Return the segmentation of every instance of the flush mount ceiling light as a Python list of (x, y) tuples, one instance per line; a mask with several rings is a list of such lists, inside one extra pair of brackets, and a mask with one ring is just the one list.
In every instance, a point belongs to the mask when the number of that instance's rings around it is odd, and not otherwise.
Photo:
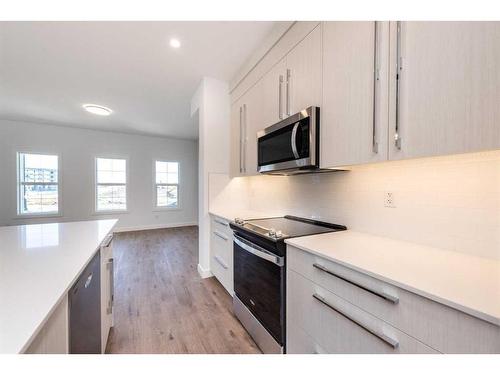
[(101, 116), (109, 116), (113, 111), (110, 109), (106, 107), (94, 104), (84, 104), (83, 107), (85, 110), (93, 114)]
[(177, 39), (175, 38), (171, 38), (170, 41), (170, 46), (173, 48), (179, 48), (181, 46), (181, 42)]

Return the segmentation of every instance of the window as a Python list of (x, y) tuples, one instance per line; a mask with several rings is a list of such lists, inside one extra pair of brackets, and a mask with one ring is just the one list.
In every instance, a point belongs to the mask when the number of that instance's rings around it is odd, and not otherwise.
[(27, 153), (18, 153), (18, 215), (25, 215), (36, 214), (34, 215), (55, 214), (59, 213), (59, 176), (58, 155), (51, 155)]
[(179, 163), (177, 162), (155, 161), (155, 183), (156, 203), (156, 207), (161, 208), (177, 208), (179, 205), (178, 193), (179, 185)]
[(126, 196), (126, 159), (96, 158), (96, 211), (124, 211), (127, 209)]

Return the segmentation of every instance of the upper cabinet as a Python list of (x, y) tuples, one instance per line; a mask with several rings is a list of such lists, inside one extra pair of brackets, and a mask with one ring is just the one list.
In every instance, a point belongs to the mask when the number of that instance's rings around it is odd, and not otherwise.
[(280, 121), (293, 114), (312, 105), (319, 106), (321, 102), (321, 26), (317, 25), (283, 57), (259, 80), (238, 99), (231, 105), (231, 177), (257, 175), (257, 132)]
[(321, 108), (321, 127), (320, 164), (324, 168), (387, 160), (388, 112), (387, 114), (388, 96), (388, 38), (389, 26), (388, 22), (323, 22), (323, 102)]
[(231, 146), (230, 144), (231, 156), (230, 165), (231, 177), (240, 176), (253, 175), (257, 174), (257, 132), (262, 122), (262, 116), (261, 109), (263, 101), (261, 94), (261, 90), (262, 82), (259, 82), (254, 88), (246, 92), (242, 97), (232, 104), (231, 109), (231, 130)]
[(284, 109), (285, 118), (311, 106), (321, 106), (322, 80), (322, 62), (321, 39), (321, 25), (319, 25), (286, 55), (286, 69), (284, 73), (285, 83)]
[(500, 148), (500, 22), (391, 22), (391, 58), (393, 71), (391, 73), (391, 114), (389, 159), (397, 159), (459, 153)]
[(285, 58), (283, 58), (268, 72), (264, 76), (257, 85), (260, 83), (260, 87), (256, 87), (261, 91), (260, 93), (262, 97), (262, 123), (259, 130), (278, 122), (284, 118), (285, 109), (284, 108), (285, 103), (284, 99), (285, 91), (285, 79), (286, 65)]
[(310, 106), (320, 106), (320, 168), (340, 168), (351, 165), (401, 159), (460, 153), (500, 148), (500, 22), (410, 22), (327, 22), (319, 23), (297, 22), (266, 55), (251, 75), (252, 83), (246, 78), (240, 89), (235, 89), (231, 114), (232, 144), (232, 176), (257, 174), (257, 131), (272, 125)]

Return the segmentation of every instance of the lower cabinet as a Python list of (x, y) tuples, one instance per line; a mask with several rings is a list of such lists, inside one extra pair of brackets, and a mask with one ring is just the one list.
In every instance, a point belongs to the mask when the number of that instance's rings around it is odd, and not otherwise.
[(417, 295), (313, 254), (288, 245), (287, 250), (287, 353), (470, 353), (500, 353), (500, 327), (429, 299)]
[(67, 354), (69, 351), (69, 344), (68, 340), (69, 336), (68, 326), (68, 299), (66, 295), (55, 309), (25, 352), (27, 354)]
[[(100, 250), (79, 277), (77, 281), (56, 307), (24, 353), (29, 354), (67, 354), (71, 352), (94, 352), (94, 348), (98, 348), (101, 353), (105, 352), (110, 329), (113, 325), (113, 297), (114, 277), (112, 243), (112, 233), (104, 240)], [(100, 284), (95, 291), (96, 298), (90, 299), (86, 298), (79, 301), (76, 296), (90, 290), (95, 283)], [(97, 259), (100, 263), (98, 267), (90, 267)], [(89, 339), (93, 340), (90, 346), (92, 350), (88, 350)], [(99, 275), (95, 275), (95, 270), (100, 267)], [(72, 305), (72, 317), (70, 313), (70, 304)], [(71, 296), (71, 304), (67, 296)], [(74, 322), (71, 326), (71, 318)], [(81, 350), (83, 344), (85, 350)], [(95, 310), (99, 309), (100, 314)]]
[(227, 220), (216, 216), (212, 216), (211, 221), (210, 266), (211, 272), (215, 276), (228, 292), (232, 296), (234, 292), (233, 283), (233, 236), (232, 231)]
[(101, 351), (104, 355), (110, 330), (113, 325), (113, 313), (114, 291), (114, 267), (112, 245), (112, 234), (106, 238), (101, 248)]
[[(289, 327), (299, 327), (311, 336), (311, 340), (316, 344), (312, 344), (312, 348), (318, 352), (320, 347), (327, 353), (354, 353), (367, 354), (371, 353), (390, 354), (409, 354), (414, 353), (425, 354), (438, 353), (438, 352), (388, 324), (330, 292), (320, 287), (294, 271), (290, 271), (288, 275), (288, 287), (291, 292), (288, 299), (289, 307), (287, 311)], [(311, 343), (306, 346), (311, 348)], [(295, 346), (300, 348), (300, 344)]]

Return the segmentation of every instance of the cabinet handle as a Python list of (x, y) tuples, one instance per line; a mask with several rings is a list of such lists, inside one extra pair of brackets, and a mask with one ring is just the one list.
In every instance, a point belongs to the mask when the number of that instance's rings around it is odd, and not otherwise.
[(400, 88), (402, 69), (402, 61), (401, 40), (402, 26), (401, 21), (397, 21), (397, 52), (396, 75), (396, 108), (395, 131), (394, 137), (395, 147), (399, 150), (401, 150), (400, 121), (400, 96), (401, 86)]
[(247, 107), (245, 103), (243, 106), (243, 126), (244, 130), (243, 147), (243, 172), (245, 173), (247, 172), (246, 163), (246, 158), (247, 138)]
[(84, 287), (87, 288), (90, 286), (93, 276), (93, 273), (91, 273), (88, 277), (85, 282)]
[(114, 260), (113, 258), (109, 258), (107, 265), (108, 265), (109, 273), (109, 280), (110, 278), (109, 287), (110, 287), (109, 294), (108, 306), (107, 307), (106, 312), (108, 315), (112, 313), (113, 306), (114, 300)]
[(112, 233), (106, 237), (104, 241), (102, 246), (105, 247), (109, 247), (113, 239), (113, 235)]
[(223, 221), (216, 218), (214, 218), (214, 220), (215, 222), (224, 226), (228, 227), (229, 225), (228, 223)]
[(228, 267), (225, 263), (219, 256), (215, 255), (214, 258), (224, 269), (228, 269)]
[(344, 281), (366, 291), (395, 304), (399, 303), (399, 298), (390, 294), (384, 292), (380, 292), (372, 290), (358, 283), (348, 279), (335, 273), (322, 265), (317, 263), (313, 263), (313, 267), (319, 270)]
[(278, 115), (279, 119), (283, 119), (282, 93), (283, 81), (283, 75), (280, 75), (279, 78), (279, 83), (278, 102), (279, 100), (278, 107)]
[(386, 335), (382, 332), (378, 332), (378, 331), (372, 328), (366, 326), (356, 318), (349, 315), (345, 312), (341, 311), (340, 309), (335, 307), (323, 297), (316, 293), (311, 296), (326, 306), (357, 325), (373, 335), (378, 338), (391, 347), (395, 349), (399, 346), (399, 342), (395, 339)]
[(290, 100), (291, 102), (290, 95), (290, 87), (291, 73), (291, 69), (287, 69), (286, 74), (286, 115), (289, 116), (291, 115), (290, 110)]
[(242, 139), (243, 134), (242, 119), (243, 113), (243, 109), (244, 108), (240, 107), (239, 126), (239, 138), (240, 136), (239, 143), (240, 148), (239, 153), (239, 170), (241, 174), (243, 172), (242, 161), (243, 137)]
[(376, 128), (377, 124), (377, 87), (379, 79), (378, 49), (378, 24), (375, 20), (374, 25), (374, 73), (373, 96), (373, 112), (372, 135), (372, 149), (373, 153), (378, 153), (377, 130)]
[(217, 231), (213, 231), (214, 234), (225, 241), (228, 241), (228, 237), (226, 237), (226, 236), (222, 234)]

